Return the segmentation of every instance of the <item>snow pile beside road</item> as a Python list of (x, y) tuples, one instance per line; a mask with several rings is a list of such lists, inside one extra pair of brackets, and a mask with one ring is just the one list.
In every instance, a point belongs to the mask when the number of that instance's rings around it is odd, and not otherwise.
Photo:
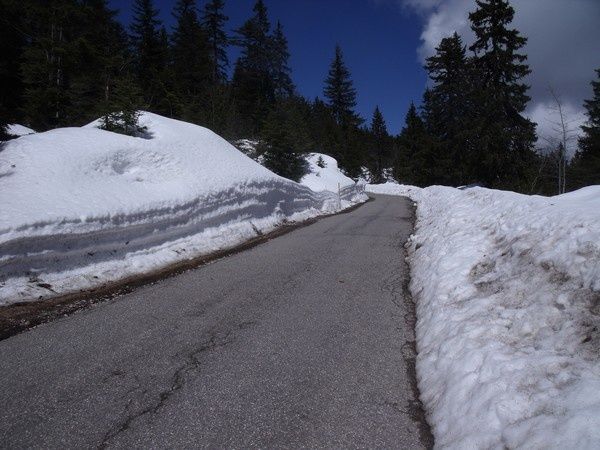
[[(312, 190), (317, 192), (324, 191), (338, 192), (338, 189), (343, 189), (348, 187), (352, 187), (356, 184), (352, 179), (343, 174), (339, 168), (336, 159), (328, 155), (317, 153), (310, 153), (306, 159), (310, 171), (302, 177), (300, 183), (308, 187)], [(325, 166), (320, 168), (319, 164)]]
[(367, 190), (409, 196), (418, 203), (416, 233), (410, 240), (411, 290), (417, 303), (417, 368), (419, 384), (438, 448), (600, 448), (600, 186), (588, 187), (572, 193), (549, 198), (478, 188), (463, 190), (436, 186), (425, 188), (382, 186), (368, 186)]
[(33, 129), (27, 127), (19, 124), (9, 124), (6, 130), (8, 135), (18, 137), (36, 133)]
[(312, 191), (304, 186), (276, 175), (244, 155), (209, 129), (143, 112), (140, 123), (148, 129), (145, 138), (125, 136), (97, 129), (94, 124), (81, 128), (65, 128), (29, 135), (7, 142), (0, 158), (0, 304), (35, 299), (87, 288), (163, 267), (170, 264), (236, 245), (243, 241), (269, 231), (286, 221), (296, 221), (335, 211), (367, 198), (359, 185), (344, 193), (340, 202), (337, 193)]

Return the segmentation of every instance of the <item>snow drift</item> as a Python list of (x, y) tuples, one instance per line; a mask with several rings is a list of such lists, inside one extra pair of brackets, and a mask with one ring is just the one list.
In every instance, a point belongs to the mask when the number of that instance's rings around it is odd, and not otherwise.
[(368, 191), (409, 196), (418, 203), (416, 231), (408, 243), (412, 278), (410, 288), (417, 303), (417, 370), (419, 386), (438, 448), (572, 448), (585, 449), (600, 448), (600, 186), (589, 187), (571, 193), (549, 198), (478, 188), (463, 190), (436, 186), (424, 189), (390, 184), (366, 187)]
[(274, 174), (246, 156), (208, 129), (144, 112), (140, 123), (148, 129), (145, 137), (131, 137), (99, 130), (94, 123), (82, 128), (65, 128), (24, 136), (7, 143), (0, 155), (0, 302), (24, 301), (90, 287), (232, 246), (273, 228), (285, 221), (301, 220), (349, 206), (353, 202), (366, 200), (361, 186), (354, 185), (340, 197), (332, 192), (317, 192)]

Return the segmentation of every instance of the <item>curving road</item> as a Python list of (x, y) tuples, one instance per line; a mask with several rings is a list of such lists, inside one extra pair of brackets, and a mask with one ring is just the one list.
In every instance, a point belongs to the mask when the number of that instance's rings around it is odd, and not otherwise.
[(0, 448), (197, 448), (324, 448), (429, 448), (433, 442), (419, 402), (414, 375), (414, 307), (406, 293), (407, 270), (403, 245), (412, 229), (412, 210), (409, 200), (398, 197), (376, 196), (374, 200), (347, 214), (329, 217), (253, 248), (180, 275), (159, 282), (0, 342)]

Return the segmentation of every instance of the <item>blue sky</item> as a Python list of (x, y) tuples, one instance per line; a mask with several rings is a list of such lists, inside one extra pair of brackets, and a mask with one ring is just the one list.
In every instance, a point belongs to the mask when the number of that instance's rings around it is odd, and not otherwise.
[[(417, 54), (423, 25), (421, 16), (399, 7), (394, 1), (355, 0), (265, 0), (272, 24), (280, 19), (289, 42), (293, 78), (301, 94), (310, 98), (322, 95), (323, 84), (337, 41), (341, 46), (358, 94), (357, 110), (369, 123), (374, 107), (378, 104), (384, 115), (390, 132), (398, 133), (402, 126), (405, 114), (411, 101), (419, 102), (426, 83), (426, 76)], [(229, 17), (229, 31), (237, 28), (252, 14), (253, 0), (225, 0), (226, 13)], [(160, 11), (162, 19), (169, 29), (174, 24), (171, 13), (175, 0), (155, 0), (155, 4)], [(131, 0), (109, 0), (109, 4), (120, 11), (120, 20), (127, 25), (131, 18)], [(230, 56), (232, 66), (238, 52), (232, 48)], [(205, 1), (198, 0), (198, 4), (201, 9)]]

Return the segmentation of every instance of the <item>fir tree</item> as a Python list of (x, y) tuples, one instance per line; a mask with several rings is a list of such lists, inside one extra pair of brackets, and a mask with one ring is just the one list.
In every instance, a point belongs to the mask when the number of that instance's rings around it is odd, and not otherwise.
[(336, 45), (334, 59), (331, 64), (328, 75), (325, 82), (324, 94), (328, 101), (336, 120), (340, 125), (345, 124), (357, 125), (361, 123), (353, 110), (356, 105), (356, 93), (348, 70), (343, 60), (342, 50), (339, 45)]
[(575, 186), (578, 187), (582, 186), (600, 184), (600, 69), (596, 69), (597, 79), (591, 82), (593, 93), (592, 98), (584, 102), (584, 106), (586, 110), (587, 122), (581, 127), (583, 132), (579, 140), (579, 148), (572, 164), (575, 178)]
[(526, 56), (517, 52), (526, 44), (526, 39), (515, 29), (508, 28), (514, 17), (514, 10), (506, 0), (476, 0), (478, 9), (469, 15), (471, 27), (477, 38), (470, 48), (476, 54), (473, 60), (475, 91), (473, 98), (473, 109), (478, 119), (474, 135), (478, 137), (479, 161), (477, 166), (478, 178), (491, 187), (519, 189), (523, 190), (527, 186), (528, 170), (534, 157), (533, 145), (535, 141), (535, 125), (521, 115), (530, 99), (527, 95), (528, 86), (520, 81), (530, 72), (526, 62)]
[(388, 140), (389, 136), (387, 130), (386, 124), (382, 114), (377, 106), (374, 112), (371, 123), (370, 131), (372, 136), (374, 155), (374, 159), (375, 165), (372, 171), (373, 177), (373, 182), (378, 183), (384, 181), (384, 176), (383, 172), (388, 155)]
[(224, 30), (225, 24), (229, 18), (223, 13), (224, 5), (224, 0), (212, 0), (205, 4), (202, 20), (203, 27), (206, 31), (210, 55), (211, 73), (211, 77), (213, 85), (225, 82), (227, 78), (227, 69), (229, 65), (227, 54), (227, 48), (229, 41)]

